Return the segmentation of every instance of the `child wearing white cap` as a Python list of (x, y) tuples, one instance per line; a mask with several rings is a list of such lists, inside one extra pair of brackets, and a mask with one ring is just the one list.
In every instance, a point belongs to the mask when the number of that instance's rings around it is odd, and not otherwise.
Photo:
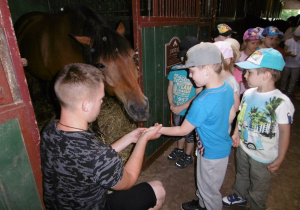
[(227, 207), (235, 205), (245, 206), (248, 200), (250, 206), (250, 210), (259, 210), (266, 209), (266, 202), (270, 186), (271, 172), (275, 172), (279, 168), (283, 161), (288, 148), (290, 136), (290, 126), (295, 109), (289, 98), (275, 87), (275, 82), (279, 80), (281, 72), (285, 64), (282, 55), (278, 51), (271, 48), (266, 48), (255, 51), (246, 61), (235, 64), (246, 70), (245, 77), (250, 88), (246, 90), (243, 96), (240, 107), (240, 112), (237, 118), (236, 127), (232, 136), (233, 142), (233, 146), (237, 148), (236, 159), (237, 169), (236, 180), (233, 186), (234, 193), (223, 198), (223, 205)]
[(286, 88), (288, 79), (290, 76), (290, 81), (288, 86), (287, 93), (290, 96), (292, 96), (293, 91), (300, 74), (300, 26), (298, 26), (296, 30), (294, 32), (293, 37), (285, 41), (285, 45), (284, 49), (286, 57), (285, 60), (286, 64), (282, 74), (280, 89), (285, 92)]
[(181, 208), (185, 210), (196, 209), (194, 210), (204, 209), (213, 210), (222, 209), (222, 199), (220, 191), (225, 175), (228, 163), (228, 158), (231, 152), (232, 140), (228, 132), (229, 126), (235, 116), (233, 91), (230, 85), (224, 81), (220, 75), (222, 68), (222, 56), (220, 50), (212, 43), (205, 43), (203, 42), (189, 49), (187, 53), (187, 60), (184, 66), (179, 68), (189, 68), (189, 77), (192, 78), (197, 87), (206, 87), (194, 100), (181, 126), (171, 127), (162, 127), (159, 133), (164, 135), (173, 136), (183, 136), (195, 129), (200, 138), (197, 142), (197, 167), (196, 171), (197, 179), (197, 196), (200, 200), (195, 200), (188, 202), (182, 204)]

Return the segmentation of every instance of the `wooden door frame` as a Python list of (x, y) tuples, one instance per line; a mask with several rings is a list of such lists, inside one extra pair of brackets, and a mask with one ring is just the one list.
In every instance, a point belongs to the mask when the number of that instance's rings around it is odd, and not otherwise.
[[(40, 163), (40, 137), (38, 127), (36, 121), (34, 112), (31, 101), (25, 76), (23, 66), (22, 66), (20, 54), (12, 22), (8, 4), (7, 0), (0, 0), (0, 6), (1, 4), (0, 13), (0, 27), (4, 28), (6, 43), (7, 41), (7, 50), (6, 54), (1, 54), (1, 60), (8, 64), (3, 68), (8, 68), (11, 70), (10, 73), (13, 74), (16, 80), (16, 86), (18, 90), (19, 100), (8, 104), (4, 106), (0, 106), (0, 115), (1, 113), (0, 123), (2, 123), (6, 120), (17, 118), (19, 119), (20, 126), (29, 159), (32, 169), (40, 199), (42, 204), (42, 177)], [(7, 93), (12, 95), (14, 99), (16, 97), (11, 93)]]

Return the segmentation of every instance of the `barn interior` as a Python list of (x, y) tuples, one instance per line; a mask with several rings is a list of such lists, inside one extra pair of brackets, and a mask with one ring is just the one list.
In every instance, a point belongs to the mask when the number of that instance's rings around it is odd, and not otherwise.
[[(139, 83), (144, 93), (149, 98), (150, 118), (144, 122), (134, 122), (127, 114), (122, 104), (116, 97), (107, 95), (102, 108), (97, 125), (105, 137), (98, 139), (108, 144), (118, 139), (139, 125), (148, 127), (159, 121), (166, 126), (171, 124), (169, 105), (167, 98), (167, 66), (166, 45), (171, 43), (172, 38), (176, 37), (180, 40), (187, 35), (197, 36), (200, 41), (211, 41), (211, 29), (220, 23), (226, 23), (238, 33), (234, 36), (241, 44), (243, 33), (247, 29), (253, 27), (265, 27), (271, 25), (277, 26), (283, 33), (289, 26), (286, 21), (279, 20), (282, 9), (300, 9), (300, 3), (296, 0), (192, 0), (183, 3), (179, 0), (168, 1), (164, 0), (111, 0), (107, 1), (91, 0), (75, 0), (71, 1), (65, 0), (7, 0), (12, 23), (13, 24), (24, 14), (34, 11), (38, 11), (53, 14), (57, 13), (65, 6), (82, 3), (93, 8), (101, 14), (114, 29), (121, 20), (126, 25), (125, 37), (130, 41), (132, 48), (138, 52), (137, 66), (139, 71)], [(194, 171), (194, 166), (191, 165), (185, 169), (178, 169), (166, 157), (173, 149), (175, 145), (171, 138), (163, 135), (159, 140), (150, 142), (147, 147), (143, 168), (139, 182), (156, 179), (161, 180), (165, 185), (167, 192), (167, 197), (163, 210), (180, 209), (181, 203), (197, 198), (194, 191), (196, 191)], [(298, 150), (299, 146), (299, 124), (300, 116), (296, 110), (292, 127), (290, 148), (284, 163), (278, 172), (272, 174), (272, 187), (267, 201), (268, 209), (300, 209), (300, 184), (298, 179), (300, 155)], [(46, 94), (39, 92), (39, 86), (28, 87), (30, 94), (30, 99), (33, 105), (34, 115), (28, 113), (29, 117), (33, 116), (37, 123), (36, 128), (40, 131), (48, 121), (57, 117), (57, 111), (53, 105), (47, 101)], [(232, 150), (224, 183), (221, 189), (222, 196), (232, 192), (232, 186), (235, 175), (235, 164), (234, 157), (235, 149)], [(39, 170), (39, 162), (30, 163), (33, 168), (35, 182), (40, 182), (40, 174), (34, 171)], [(121, 153), (121, 157), (125, 163), (130, 154), (132, 146)], [(298, 111), (299, 101), (293, 99), (294, 106)], [(41, 195), (41, 185), (37, 183), (37, 194)], [(36, 78), (26, 75), (27, 80), (37, 81)], [(244, 209), (244, 207), (235, 207), (231, 209)], [(0, 103), (0, 115), (3, 110)], [(299, 92), (299, 87), (296, 87), (296, 92)]]

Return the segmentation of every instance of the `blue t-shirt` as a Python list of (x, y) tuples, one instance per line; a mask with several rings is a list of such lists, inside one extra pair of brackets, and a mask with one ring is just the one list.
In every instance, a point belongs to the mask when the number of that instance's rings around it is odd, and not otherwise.
[[(191, 99), (196, 95), (196, 91), (194, 86), (192, 82), (187, 78), (188, 76), (188, 71), (186, 70), (171, 70), (168, 76), (168, 79), (173, 82), (173, 91), (172, 89), (173, 97), (173, 103), (177, 106), (179, 106), (185, 103)], [(184, 116), (187, 110), (186, 109), (184, 110), (177, 115), (179, 115)]]
[(230, 111), (234, 103), (233, 89), (231, 87), (228, 83), (224, 82), (224, 84), (218, 88), (208, 89), (204, 89), (194, 100), (186, 117), (187, 121), (196, 127), (196, 130), (205, 149), (204, 152), (204, 158), (211, 159), (219, 159), (224, 158), (229, 156), (231, 150), (232, 140), (228, 132), (229, 126), (229, 117)]

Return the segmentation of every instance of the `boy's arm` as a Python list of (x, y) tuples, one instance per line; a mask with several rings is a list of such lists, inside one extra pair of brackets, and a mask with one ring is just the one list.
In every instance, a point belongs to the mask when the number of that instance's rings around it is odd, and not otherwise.
[(156, 125), (146, 130), (142, 134), (137, 141), (133, 151), (124, 167), (123, 175), (121, 181), (112, 189), (117, 190), (125, 190), (131, 188), (136, 182), (138, 178), (141, 171), (143, 161), (146, 147), (148, 141), (154, 139), (154, 137), (157, 137), (157, 133), (159, 129), (161, 129), (162, 125), (160, 124), (156, 124)]
[(236, 124), (235, 129), (232, 136), (233, 143), (232, 144), (233, 147), (238, 147), (240, 144), (240, 140), (238, 128), (238, 121), (236, 121)]
[(285, 157), (289, 145), (290, 137), (290, 124), (279, 124), (279, 139), (278, 154), (277, 158), (268, 166), (268, 170), (271, 172), (278, 170)]
[(230, 111), (229, 118), (229, 123), (230, 125), (233, 121), (236, 115), (236, 110), (235, 105), (233, 105)]
[(234, 102), (235, 111), (237, 112), (239, 110), (240, 102), (240, 97), (238, 93), (236, 92), (234, 92), (234, 98), (235, 104)]
[(196, 127), (191, 124), (185, 119), (182, 124), (181, 126), (167, 127), (162, 127), (159, 131), (158, 133), (163, 135), (172, 136), (184, 136), (186, 135), (195, 129), (195, 128)]
[(120, 152), (124, 149), (129, 145), (133, 143), (136, 143), (138, 139), (147, 128), (138, 128), (125, 135), (123, 137), (116, 141), (111, 144), (111, 146), (115, 151), (119, 153)]

